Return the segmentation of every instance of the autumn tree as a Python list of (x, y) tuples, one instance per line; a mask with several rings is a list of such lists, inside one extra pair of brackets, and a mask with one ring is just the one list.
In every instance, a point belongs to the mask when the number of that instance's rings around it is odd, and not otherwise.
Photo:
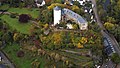
[(38, 59), (36, 59), (31, 63), (33, 68), (35, 67), (36, 68), (40, 68), (40, 61), (39, 63)]
[(113, 29), (115, 25), (111, 23), (107, 22), (105, 22), (104, 25), (106, 29), (111, 30)]
[(74, 5), (72, 6), (71, 7), (72, 11), (76, 11), (80, 9), (78, 6)]
[(56, 3), (52, 3), (51, 5), (47, 7), (49, 10), (53, 10), (54, 7), (58, 6), (62, 8), (68, 7), (64, 4)]
[(57, 45), (61, 43), (62, 39), (61, 34), (59, 33), (54, 33), (52, 37), (55, 45)]
[(13, 35), (13, 39), (15, 42), (19, 42), (24, 39), (24, 35), (20, 33), (14, 33)]
[(74, 24), (72, 25), (74, 29), (79, 29), (79, 26), (76, 24)]
[(84, 46), (80, 43), (78, 43), (76, 47), (79, 48), (83, 48)]

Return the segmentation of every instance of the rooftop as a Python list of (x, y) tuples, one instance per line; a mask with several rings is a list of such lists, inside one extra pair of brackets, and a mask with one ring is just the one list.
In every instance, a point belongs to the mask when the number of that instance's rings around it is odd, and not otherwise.
[(64, 8), (64, 10), (63, 10), (65, 14), (66, 14), (72, 17), (73, 18), (77, 19), (80, 23), (86, 23), (88, 22), (84, 19), (78, 14), (68, 9)]
[(56, 10), (61, 10), (61, 8), (57, 6), (53, 9)]

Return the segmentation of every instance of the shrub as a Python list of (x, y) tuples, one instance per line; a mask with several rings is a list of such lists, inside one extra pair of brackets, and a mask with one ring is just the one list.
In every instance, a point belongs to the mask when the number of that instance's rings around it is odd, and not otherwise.
[(3, 26), (3, 22), (0, 18), (0, 30)]
[(21, 14), (19, 17), (19, 21), (23, 23), (25, 23), (29, 21), (30, 19), (29, 15), (25, 14)]
[(0, 41), (0, 47), (2, 47), (2, 41)]
[(34, 43), (36, 48), (40, 49), (41, 48), (40, 43), (38, 40), (35, 40)]
[(15, 14), (11, 14), (10, 17), (12, 18), (16, 18), (16, 15)]
[(17, 56), (18, 57), (23, 57), (24, 56), (24, 52), (22, 51), (18, 51)]

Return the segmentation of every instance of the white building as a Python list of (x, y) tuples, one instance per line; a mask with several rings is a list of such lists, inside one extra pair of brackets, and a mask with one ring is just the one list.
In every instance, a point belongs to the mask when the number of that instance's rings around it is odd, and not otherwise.
[[(64, 15), (65, 15), (65, 16), (68, 20), (72, 20), (71, 19), (75, 21), (77, 25), (78, 23), (80, 30), (84, 30), (88, 29), (88, 22), (84, 19), (78, 14), (66, 8), (65, 8), (61, 10), (61, 8), (57, 6), (54, 8), (54, 25), (59, 24), (61, 19), (61, 16)], [(72, 29), (71, 25), (66, 25), (71, 29)]]
[(45, 5), (45, 1), (43, 0), (38, 0), (40, 1), (36, 0), (35, 1), (38, 8)]
[(67, 24), (67, 29), (73, 29), (73, 28), (72, 24), (67, 23), (69, 24)]
[(78, 23), (80, 30), (84, 30), (88, 29), (88, 22), (84, 19), (78, 14), (68, 9), (64, 8), (63, 10), (65, 15), (66, 15), (66, 17), (75, 21), (77, 25)]
[(61, 19), (61, 14), (62, 16), (61, 12), (61, 8), (57, 6), (54, 8), (54, 25), (59, 24)]

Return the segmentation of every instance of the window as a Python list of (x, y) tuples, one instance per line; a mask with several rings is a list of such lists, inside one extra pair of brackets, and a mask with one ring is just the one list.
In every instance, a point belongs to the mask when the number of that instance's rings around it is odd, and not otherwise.
[(78, 19), (78, 16), (77, 17)]
[(82, 26), (85, 26), (85, 24), (82, 24)]
[(74, 15), (75, 17), (75, 14)]
[(85, 27), (82, 27), (82, 29), (85, 29)]
[(65, 9), (64, 11), (66, 11)]

